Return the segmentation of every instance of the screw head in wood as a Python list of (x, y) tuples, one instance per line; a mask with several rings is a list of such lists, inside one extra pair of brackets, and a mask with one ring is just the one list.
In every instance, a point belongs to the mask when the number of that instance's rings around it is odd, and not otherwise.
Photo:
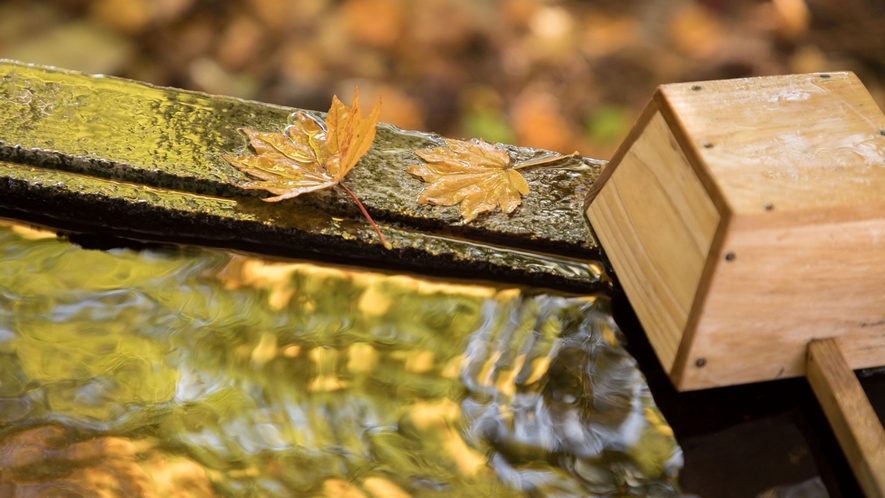
[(713, 148), (714, 145), (712, 143), (708, 142), (704, 142), (703, 145), (703, 147), (708, 148)]
[(728, 261), (732, 261), (736, 259), (736, 255), (733, 253), (728, 253), (725, 255), (725, 259)]
[(769, 203), (764, 203), (763, 206), (765, 210), (769, 211), (773, 210), (774, 207), (773, 204)]
[(703, 88), (699, 85), (694, 85), (690, 88), (695, 91), (699, 91)]
[(823, 73), (819, 75), (820, 77), (825, 79), (830, 78), (830, 75), (825, 73)]
[(700, 367), (704, 367), (706, 364), (706, 359), (702, 358), (700, 358), (696, 360), (695, 365), (700, 368)]
[(885, 135), (885, 128), (879, 130), (880, 135)]

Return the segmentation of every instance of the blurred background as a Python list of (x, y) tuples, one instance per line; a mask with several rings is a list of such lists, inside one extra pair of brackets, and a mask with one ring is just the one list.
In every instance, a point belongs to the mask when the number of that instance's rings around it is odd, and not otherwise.
[(409, 129), (432, 131), (456, 138), (475, 137), (608, 159), (659, 83), (818, 71), (855, 70), (882, 107), (885, 102), (885, 2), (879, 0), (373, 0), (8, 0), (0, 2), (0, 57), (126, 77), (153, 83), (325, 111), (334, 92), (348, 102), (357, 83), (366, 104), (383, 95), (382, 120)]

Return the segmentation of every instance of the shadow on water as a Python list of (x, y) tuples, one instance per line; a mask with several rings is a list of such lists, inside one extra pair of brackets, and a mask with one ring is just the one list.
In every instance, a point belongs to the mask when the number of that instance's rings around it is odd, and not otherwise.
[[(862, 496), (861, 491), (826, 419), (806, 379), (798, 378), (680, 393), (676, 391), (656, 357), (624, 293), (615, 293), (612, 297), (613, 317), (624, 335), (627, 350), (637, 360), (657, 403), (684, 451), (684, 467), (680, 474), (680, 483), (684, 489), (703, 497), (738, 498), (748, 497), (771, 498), (833, 498)], [(881, 418), (885, 407), (885, 378), (875, 376), (861, 380)]]
[(279, 261), (227, 251), (147, 245), (119, 249), (119, 240), (78, 239), (104, 251), (86, 250), (51, 233), (0, 225), (0, 495), (131, 496), (678, 496), (676, 478), (683, 456), (632, 358), (623, 350), (607, 296), (572, 296), (508, 286), (462, 284), (325, 265)]

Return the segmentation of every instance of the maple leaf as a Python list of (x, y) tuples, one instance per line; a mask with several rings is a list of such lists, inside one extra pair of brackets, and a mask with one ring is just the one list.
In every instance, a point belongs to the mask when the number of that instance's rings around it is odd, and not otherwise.
[(419, 177), (430, 184), (423, 191), (418, 200), (419, 203), (449, 206), (460, 204), (461, 217), (468, 223), (476, 218), (480, 213), (492, 211), (498, 206), (507, 213), (512, 213), (521, 203), (521, 196), (529, 193), (529, 187), (525, 179), (517, 170), (528, 167), (559, 161), (577, 155), (547, 157), (520, 163), (511, 167), (511, 157), (505, 152), (482, 140), (471, 142), (445, 138), (447, 148), (440, 147), (414, 152), (427, 163), (409, 167), (405, 171)]
[(284, 133), (260, 132), (244, 128), (240, 130), (245, 134), (257, 155), (237, 156), (223, 155), (224, 159), (236, 168), (257, 181), (239, 184), (242, 188), (264, 190), (276, 195), (262, 200), (269, 202), (277, 202), (307, 193), (340, 185), (354, 200), (374, 228), (384, 246), (390, 248), (379, 229), (355, 194), (341, 182), (370, 147), (374, 139), (381, 106), (380, 98), (369, 115), (364, 118), (358, 101), (358, 89), (355, 90), (352, 106), (348, 108), (335, 95), (324, 124), (303, 112), (296, 113), (292, 124), (285, 129)]

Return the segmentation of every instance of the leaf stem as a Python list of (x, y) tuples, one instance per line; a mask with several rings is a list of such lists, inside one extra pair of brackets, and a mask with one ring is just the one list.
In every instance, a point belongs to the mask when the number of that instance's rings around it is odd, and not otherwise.
[(544, 165), (555, 163), (568, 159), (578, 157), (581, 155), (577, 151), (568, 155), (557, 155), (550, 157), (545, 157), (533, 159), (518, 163), (511, 169), (515, 170)]
[(379, 228), (367, 211), (364, 206), (354, 193), (343, 183), (339, 181), (339, 185), (344, 188), (347, 193), (351, 196), (358, 206), (362, 213), (372, 226), (376, 232), (382, 244), (386, 249), (391, 250), (393, 246), (388, 242), (385, 239)]

